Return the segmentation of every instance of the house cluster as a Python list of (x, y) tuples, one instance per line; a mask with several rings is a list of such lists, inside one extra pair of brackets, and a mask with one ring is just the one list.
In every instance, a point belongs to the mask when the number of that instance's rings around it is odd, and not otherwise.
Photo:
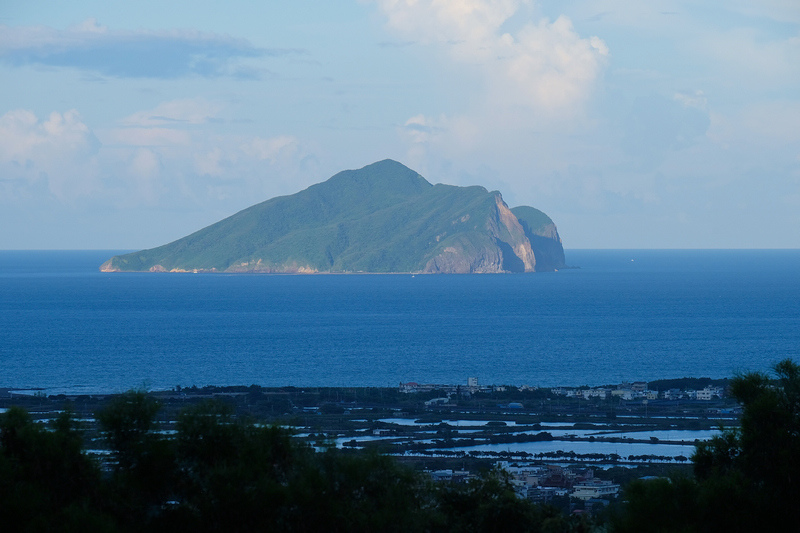
[(494, 392), (503, 392), (508, 389), (504, 386), (500, 385), (482, 386), (478, 384), (478, 378), (469, 377), (466, 386), (462, 385), (430, 384), (422, 384), (415, 382), (399, 383), (399, 391), (403, 393), (416, 393), (436, 391), (447, 393), (449, 397), (454, 394), (462, 394), (467, 396), (479, 392), (485, 393)]
[(647, 382), (624, 382), (615, 387), (575, 388), (566, 388), (562, 387), (550, 389), (552, 394), (574, 398), (582, 398), (587, 400), (596, 398), (602, 400), (616, 398), (623, 400), (656, 400), (660, 399), (671, 400), (681, 399), (698, 400), (710, 400), (724, 397), (724, 388), (708, 386), (701, 390), (689, 390), (671, 389), (663, 391), (649, 390)]
[(679, 399), (702, 400), (706, 401), (725, 397), (724, 396), (724, 388), (708, 386), (700, 390), (688, 390), (684, 391), (679, 389), (670, 389), (663, 392), (662, 397), (665, 399)]
[[(508, 473), (510, 482), (516, 494), (521, 498), (537, 502), (548, 502), (558, 496), (566, 496), (587, 502), (597, 502), (604, 499), (604, 504), (618, 495), (621, 486), (610, 481), (595, 478), (593, 469), (588, 468), (568, 467), (557, 465), (540, 465), (513, 463), (502, 461), (496, 464), (497, 468)], [(464, 482), (474, 477), (470, 472), (446, 469), (428, 472), (434, 481), (449, 482)]]
[(511, 483), (519, 497), (535, 501), (546, 502), (557, 496), (568, 496), (585, 502), (589, 501), (608, 500), (617, 496), (619, 492), (620, 486), (610, 481), (594, 478), (594, 469), (553, 465), (532, 465), (516, 464), (512, 465), (507, 462), (500, 462), (497, 466), (509, 473)]
[[(707, 401), (724, 397), (725, 392), (723, 388), (709, 385), (699, 390), (692, 390), (670, 389), (662, 391), (648, 389), (648, 383), (643, 381), (624, 382), (616, 386), (608, 387), (582, 387), (574, 388), (566, 387), (550, 388), (552, 394), (569, 398), (596, 399), (604, 400), (616, 398), (627, 401), (638, 400), (675, 400), (682, 399)], [(409, 382), (399, 384), (399, 391), (404, 393), (443, 392), (446, 396), (427, 401), (429, 405), (448, 403), (453, 396), (464, 396), (468, 397), (475, 393), (506, 392), (507, 386), (493, 386), (479, 385), (477, 378), (470, 377), (466, 385), (424, 384)], [(537, 388), (524, 385), (516, 388), (521, 391), (537, 390)]]

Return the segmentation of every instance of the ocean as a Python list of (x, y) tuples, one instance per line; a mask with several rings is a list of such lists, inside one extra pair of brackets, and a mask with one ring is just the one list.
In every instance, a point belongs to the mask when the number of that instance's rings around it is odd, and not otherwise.
[(19, 389), (42, 388), (47, 394), (120, 392), (133, 388), (161, 389), (194, 385), (395, 386), (402, 382), (466, 384), (468, 377), (477, 377), (480, 384), (556, 386), (598, 385), (679, 377), (727, 377), (741, 371), (768, 371), (773, 363), (786, 358), (800, 359), (800, 250), (566, 250), (567, 263), (581, 267), (552, 273), (501, 275), (263, 275), (99, 273), (99, 264), (120, 251), (0, 251), (0, 387)]

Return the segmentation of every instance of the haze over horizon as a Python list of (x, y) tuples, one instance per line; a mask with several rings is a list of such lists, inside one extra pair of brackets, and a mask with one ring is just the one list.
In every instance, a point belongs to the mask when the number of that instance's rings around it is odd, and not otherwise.
[(531, 205), (547, 213), (557, 225), (566, 248), (800, 248), (800, 3), (788, 0), (708, 2), (605, 0), (546, 1), (504, 0), (367, 0), (253, 5), (248, 2), (157, 2), (117, 3), (82, 0), (67, 3), (8, 0), (0, 12), (0, 249), (142, 249), (170, 242), (261, 201), (300, 191), (337, 173), (391, 157), (418, 172), (429, 181), (499, 189), (509, 206)]

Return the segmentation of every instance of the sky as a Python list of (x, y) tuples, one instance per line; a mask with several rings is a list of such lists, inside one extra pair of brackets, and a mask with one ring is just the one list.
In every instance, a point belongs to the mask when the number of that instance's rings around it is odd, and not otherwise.
[(0, 249), (142, 249), (168, 243), (261, 201), (299, 191), (337, 173), (391, 157), (436, 183), (479, 185), (501, 192), (509, 206), (531, 205), (545, 211), (556, 223), (566, 248), (800, 248), (800, 3), (795, 0), (721, 1), (625, 0), (386, 0), (255, 2), (74, 0), (70, 1), (4, 0), (0, 5)]

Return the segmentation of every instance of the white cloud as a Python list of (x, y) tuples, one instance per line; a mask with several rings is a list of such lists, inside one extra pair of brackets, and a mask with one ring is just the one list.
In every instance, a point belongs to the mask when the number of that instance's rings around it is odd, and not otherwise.
[(128, 187), (134, 191), (133, 196), (123, 200), (134, 204), (141, 203), (148, 205), (156, 205), (160, 197), (165, 191), (164, 182), (161, 178), (161, 174), (163, 166), (160, 155), (151, 149), (142, 148), (134, 151), (126, 167), (130, 178)]
[(736, 113), (726, 116), (714, 115), (709, 137), (720, 146), (729, 151), (731, 158), (738, 160), (745, 157), (751, 160), (768, 160), (776, 163), (789, 160), (788, 154), (800, 154), (800, 102), (785, 100), (763, 102), (750, 105)]
[(291, 155), (297, 148), (298, 143), (296, 137), (285, 135), (268, 138), (264, 138), (256, 137), (241, 146), (241, 150), (246, 154), (259, 160), (266, 160), (274, 163), (281, 155)]
[(224, 107), (220, 104), (200, 98), (173, 100), (161, 103), (151, 110), (138, 111), (122, 119), (118, 122), (122, 127), (115, 128), (99, 133), (105, 144), (146, 147), (167, 147), (190, 146), (192, 142), (192, 136), (189, 129), (205, 124), (217, 117)]
[(157, 155), (151, 149), (140, 149), (135, 152), (131, 162), (131, 169), (132, 173), (138, 176), (149, 180), (155, 178), (158, 174), (161, 168), (161, 164)]
[(61, 157), (69, 157), (93, 152), (96, 147), (93, 137), (89, 129), (82, 121), (77, 111), (71, 110), (62, 114), (57, 112), (51, 113), (47, 120), (41, 121), (30, 111), (19, 109), (8, 112), (0, 118), (0, 160), (24, 165), (27, 161), (47, 156), (49, 160)]
[(168, 128), (116, 128), (99, 134), (104, 143), (109, 145), (142, 146), (156, 147), (157, 146), (187, 146), (191, 144), (191, 136), (189, 132), (181, 130)]
[(451, 58), (458, 63), (478, 70), (490, 92), (489, 99), (495, 104), (526, 106), (541, 109), (562, 111), (584, 100), (601, 71), (609, 51), (605, 43), (597, 37), (583, 38), (575, 31), (568, 17), (560, 16), (554, 21), (541, 19), (534, 23), (527, 23), (514, 33), (505, 30), (504, 25), (518, 10), (522, 2), (514, 0), (379, 0), (379, 5), (387, 17), (388, 25), (394, 30), (423, 44), (444, 47)]
[(748, 28), (738, 28), (727, 32), (710, 32), (697, 41), (696, 47), (699, 52), (707, 55), (714, 62), (714, 67), (717, 72), (723, 74), (725, 79), (736, 84), (739, 89), (754, 88), (772, 92), (780, 86), (795, 88), (800, 74), (800, 36), (783, 39), (766, 39), (758, 31)]
[(693, 92), (677, 92), (674, 96), (674, 100), (681, 103), (686, 107), (690, 107), (702, 110), (706, 110), (708, 106), (708, 101), (706, 96), (702, 90), (696, 90)]
[(515, 0), (379, 0), (380, 6), (386, 15), (390, 26), (426, 44), (439, 43), (447, 43), (464, 46), (460, 50), (474, 49), (494, 39), (501, 25), (516, 12), (519, 2)]
[(224, 176), (226, 163), (223, 152), (219, 147), (214, 147), (210, 150), (195, 154), (194, 159), (194, 166), (196, 170), (200, 175), (215, 176)]
[[(565, 166), (567, 162), (554, 162), (556, 151), (564, 151), (564, 136), (582, 135), (593, 126), (587, 119), (588, 103), (608, 61), (609, 49), (600, 37), (579, 35), (568, 16), (545, 17), (523, 0), (377, 0), (391, 31), (426, 48), (426, 53), (441, 65), (443, 84), (451, 83), (449, 90), (459, 94), (453, 101), (459, 108), (407, 115), (398, 130), (407, 147), (405, 160), (423, 174), (429, 173), (446, 182), (467, 185), (479, 183), (491, 188), (502, 189), (512, 199), (515, 191), (526, 190), (534, 174), (530, 170)], [(535, 179), (540, 181), (544, 172), (538, 171)]]
[(435, 146), (437, 150), (442, 150), (451, 155), (456, 155), (462, 151), (467, 151), (473, 148), (482, 141), (482, 134), (486, 133), (473, 120), (465, 116), (455, 116), (449, 117), (443, 114), (436, 117), (431, 117), (420, 114), (410, 118), (406, 121), (401, 130), (403, 136), (412, 148), (412, 155), (421, 156), (425, 151), (427, 146)]
[(442, 115), (438, 118), (433, 118), (420, 114), (408, 119), (400, 130), (401, 135), (409, 146), (406, 156), (408, 163), (418, 171), (426, 175), (430, 170), (427, 163), (428, 149), (429, 145), (438, 145), (439, 149), (443, 140), (447, 138), (450, 128), (447, 117)]
[(571, 22), (567, 17), (561, 16), (553, 22), (542, 20), (536, 25), (526, 25), (515, 38), (506, 33), (502, 36), (498, 50), (507, 60), (499, 62), (497, 80), (506, 77), (513, 82), (517, 90), (516, 99), (520, 103), (528, 101), (550, 109), (555, 108), (564, 109), (583, 100), (600, 72), (609, 49), (599, 37), (582, 38), (575, 32)]
[[(434, 120), (421, 114), (410, 118), (404, 123), (404, 132), (410, 142), (416, 144), (429, 142), (442, 131), (443, 127), (439, 124), (435, 124)], [(447, 119), (443, 116), (439, 122), (443, 122)]]
[(200, 100), (181, 100), (164, 103), (149, 111), (136, 112), (121, 123), (142, 125), (133, 127), (116, 127), (98, 132), (102, 144), (76, 111), (54, 112), (42, 120), (28, 110), (13, 110), (0, 117), (0, 201), (7, 203), (23, 198), (43, 202), (45, 197), (75, 207), (90, 205), (114, 206), (125, 209), (168, 204), (174, 208), (202, 205), (218, 208), (220, 201), (231, 202), (241, 209), (256, 199), (265, 199), (279, 193), (296, 192), (299, 184), (307, 184), (307, 178), (297, 173), (301, 158), (308, 156), (295, 136), (247, 137), (219, 134), (207, 124), (220, 107)]
[(693, 78), (710, 90), (718, 86), (717, 96), (730, 91), (744, 92), (753, 88), (773, 93), (777, 85), (794, 90), (800, 70), (800, 41), (796, 26), (800, 19), (800, 4), (795, 0), (731, 0), (723, 2), (689, 3), (673, 0), (654, 0), (647, 2), (636, 0), (584, 0), (571, 6), (575, 20), (593, 18), (597, 28), (616, 42), (622, 58), (631, 63), (620, 69), (617, 64), (616, 72), (641, 70), (657, 77), (662, 87), (675, 81), (676, 77)]
[(140, 126), (144, 127), (187, 124), (194, 125), (202, 124), (217, 116), (223, 108), (221, 104), (200, 98), (193, 99), (179, 99), (161, 103), (153, 109), (137, 112), (121, 120), (121, 124), (127, 126)]
[(33, 112), (20, 109), (9, 111), (0, 118), (0, 166), (4, 180), (14, 180), (19, 182), (12, 195), (20, 194), (27, 183), (43, 182), (51, 194), (64, 201), (71, 201), (96, 189), (96, 165), (95, 156), (100, 144), (75, 110), (51, 113), (47, 119), (41, 121)]

